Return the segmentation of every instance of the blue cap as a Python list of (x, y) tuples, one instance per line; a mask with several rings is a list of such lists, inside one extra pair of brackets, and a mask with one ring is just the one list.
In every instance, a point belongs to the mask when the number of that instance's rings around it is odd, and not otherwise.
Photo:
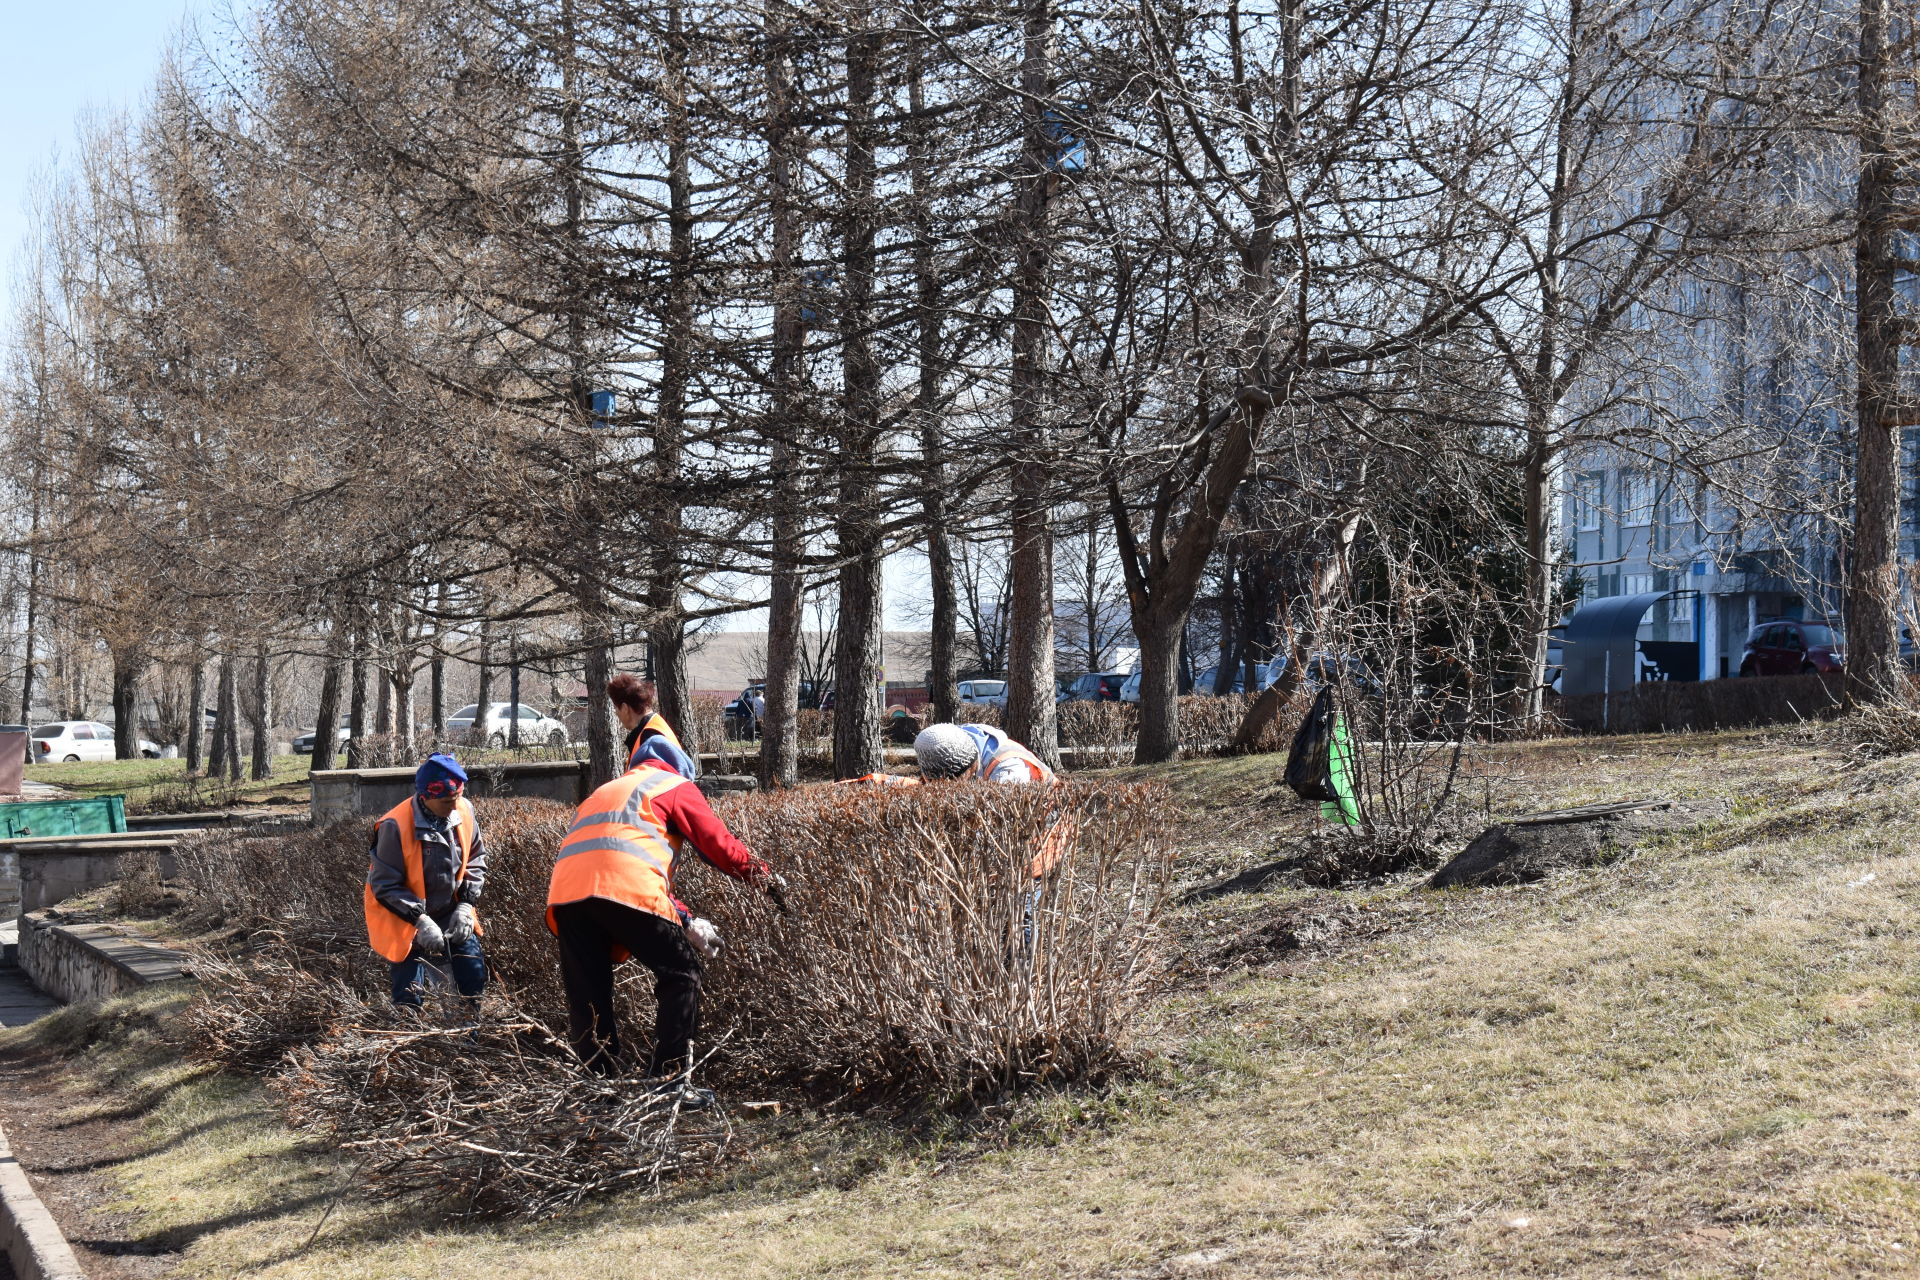
[(468, 779), (467, 773), (451, 754), (435, 753), (419, 766), (415, 776), (416, 794), (435, 797), (458, 794), (465, 789)]

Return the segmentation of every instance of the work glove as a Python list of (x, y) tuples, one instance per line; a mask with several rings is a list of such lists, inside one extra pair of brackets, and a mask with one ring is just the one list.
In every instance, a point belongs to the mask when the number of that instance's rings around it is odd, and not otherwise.
[(476, 931), (477, 915), (475, 907), (470, 903), (461, 903), (455, 908), (446, 932), (447, 941), (455, 943), (463, 943), (471, 939)]
[(446, 949), (446, 936), (438, 924), (424, 911), (416, 921), (416, 946), (424, 955), (437, 956), (444, 953)]
[(709, 960), (717, 958), (721, 948), (721, 938), (717, 927), (704, 918), (695, 917), (684, 926), (689, 941), (696, 951)]
[(787, 894), (787, 883), (783, 877), (775, 873), (767, 875), (766, 884), (766, 893), (780, 913), (785, 914), (789, 913)]

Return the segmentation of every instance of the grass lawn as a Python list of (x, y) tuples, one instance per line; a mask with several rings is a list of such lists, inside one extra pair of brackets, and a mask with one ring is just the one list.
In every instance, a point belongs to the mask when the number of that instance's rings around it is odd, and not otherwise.
[[(1063, 1093), (1029, 1100), (997, 1140), (911, 1143), (848, 1119), (753, 1121), (748, 1158), (715, 1180), (603, 1203), (545, 1225), (458, 1227), (347, 1197), (308, 1248), (304, 1245), (352, 1163), (304, 1144), (279, 1126), (253, 1085), (182, 1070), (145, 1026), (166, 1022), (164, 1005), (112, 1019), (119, 1038), (72, 1010), (0, 1040), (0, 1053), (59, 1041), (109, 1094), (148, 1097), (140, 1146), (115, 1174), (125, 1205), (154, 1240), (178, 1247), (182, 1274), (385, 1279), (456, 1274), (507, 1277), (1138, 1277), (1751, 1277), (1920, 1275), (1920, 1063), (1915, 939), (1920, 939), (1920, 777), (1910, 759), (1849, 766), (1839, 752), (1785, 735), (1734, 734), (1531, 743), (1493, 750), (1482, 766), (1502, 810), (1659, 795), (1726, 796), (1729, 817), (1607, 867), (1528, 887), (1427, 893), (1409, 880), (1345, 891), (1340, 900), (1398, 923), (1328, 950), (1192, 978), (1166, 994), (1140, 1047), (1150, 1060), (1142, 1078), (1105, 1094)], [(1271, 759), (1185, 763), (1168, 771), (1204, 845), (1194, 855), (1209, 877), (1271, 859), (1271, 831), (1295, 814), (1271, 789)], [(1315, 895), (1286, 886), (1181, 907), (1196, 955), (1221, 935)]]
[(273, 757), (270, 778), (256, 782), (243, 778), (237, 785), (203, 778), (189, 780), (184, 759), (150, 759), (42, 764), (27, 767), (26, 778), (62, 787), (81, 796), (125, 794), (128, 812), (177, 812), (236, 804), (257, 804), (283, 797), (294, 803), (305, 803), (310, 757), (289, 755)]

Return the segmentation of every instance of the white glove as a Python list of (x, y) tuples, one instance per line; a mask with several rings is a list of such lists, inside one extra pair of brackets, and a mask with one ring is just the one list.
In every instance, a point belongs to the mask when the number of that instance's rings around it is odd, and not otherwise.
[(471, 939), (476, 932), (477, 914), (475, 907), (470, 903), (461, 903), (455, 909), (446, 932), (448, 942), (463, 943)]
[(416, 947), (427, 956), (437, 956), (445, 952), (446, 946), (446, 936), (430, 915), (423, 912), (416, 921)]
[(693, 918), (685, 927), (685, 931), (692, 946), (703, 956), (709, 959), (716, 958), (721, 948), (721, 940), (718, 928), (705, 918)]

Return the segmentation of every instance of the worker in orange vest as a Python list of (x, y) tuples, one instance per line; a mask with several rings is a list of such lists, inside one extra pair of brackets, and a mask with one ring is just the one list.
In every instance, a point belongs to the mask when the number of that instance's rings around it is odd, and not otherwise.
[(672, 748), (675, 768), (688, 778), (698, 777), (698, 761), (685, 748), (672, 727), (656, 710), (657, 688), (652, 682), (622, 672), (609, 682), (606, 691), (620, 725), (626, 732), (625, 744), (629, 761), (641, 742), (662, 739)]
[(397, 1007), (421, 1006), (427, 966), (445, 960), (459, 993), (475, 1011), (487, 977), (476, 907), (485, 885), (486, 854), (472, 805), (464, 796), (468, 775), (453, 756), (435, 752), (416, 770), (414, 795), (394, 807), (377, 823), (362, 900), (370, 944), (390, 964), (392, 1001)]
[(1055, 773), (1031, 751), (997, 728), (975, 724), (935, 723), (920, 731), (912, 743), (923, 777), (930, 779), (972, 778), (998, 783), (1053, 782)]
[[(723, 873), (762, 886), (784, 911), (784, 882), (727, 830), (696, 785), (668, 762), (667, 743), (657, 736), (638, 740), (622, 776), (596, 789), (581, 806), (557, 854), (549, 885), (547, 920), (558, 941), (562, 979), (568, 1002), (570, 1038), (579, 1060), (598, 1075), (618, 1073), (620, 1048), (614, 1005), (614, 973), (617, 963), (631, 957), (651, 970), (656, 980), (657, 1022), (647, 1075), (665, 1078), (686, 1070), (690, 1045), (698, 1030), (702, 975), (700, 953), (712, 939), (690, 940), (686, 929), (695, 923), (673, 894), (673, 871), (685, 844)], [(681, 1087), (682, 1107), (711, 1105), (710, 1091)]]

